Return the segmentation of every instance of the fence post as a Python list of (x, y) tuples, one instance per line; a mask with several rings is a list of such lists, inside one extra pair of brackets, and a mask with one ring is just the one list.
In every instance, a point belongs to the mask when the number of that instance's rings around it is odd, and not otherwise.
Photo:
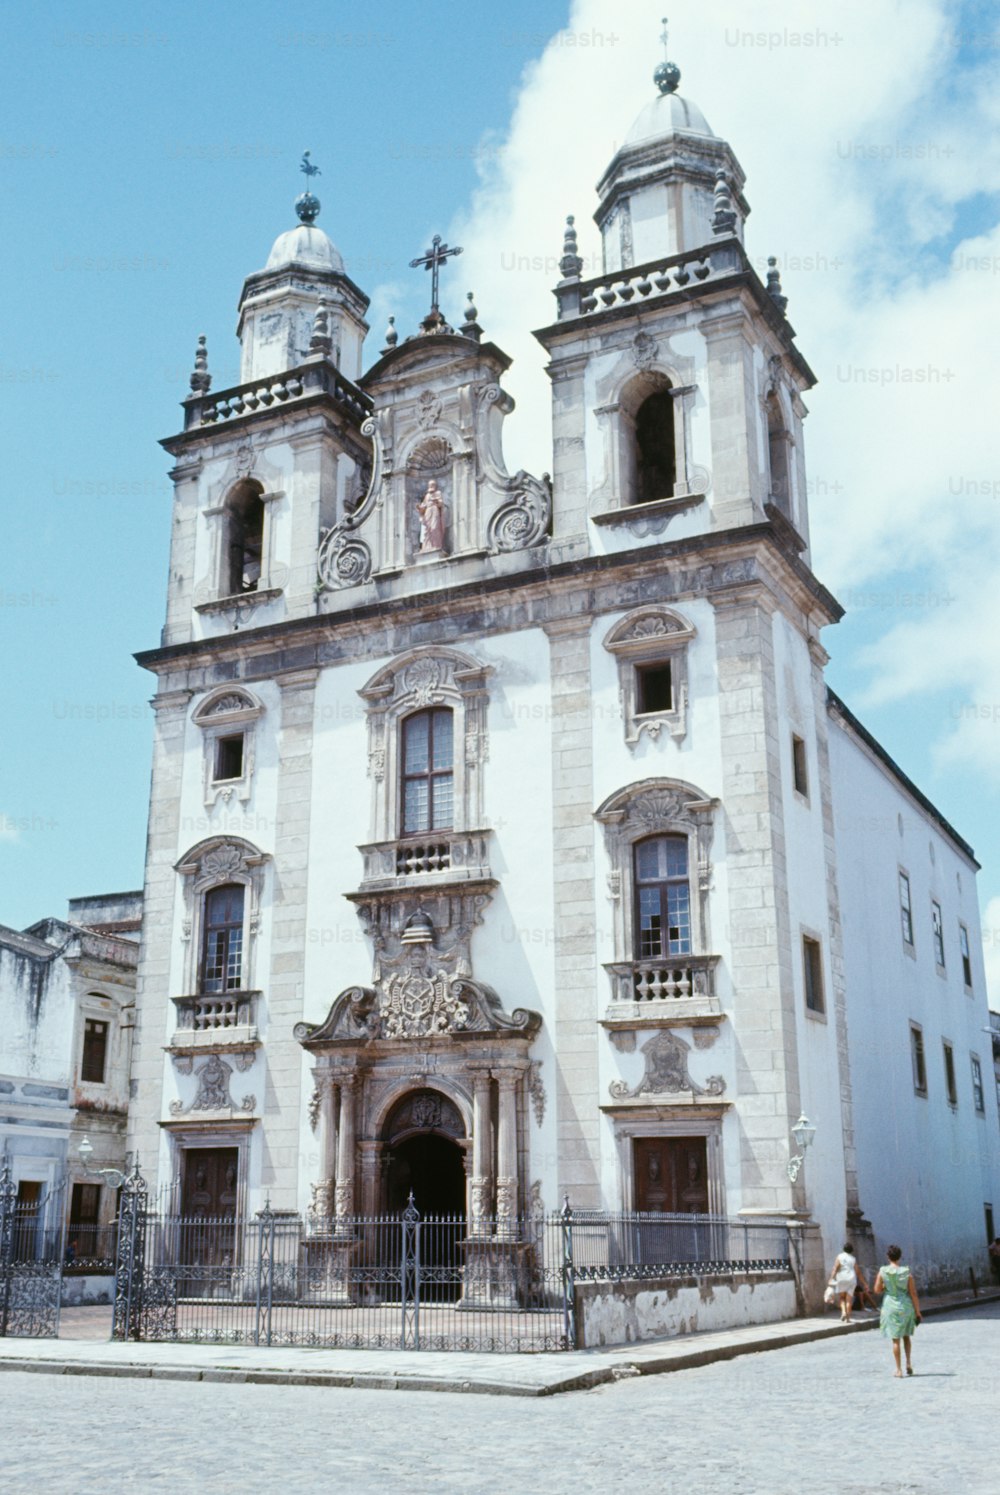
[(141, 1326), (147, 1197), (147, 1185), (139, 1170), (137, 1156), (132, 1174), (126, 1177), (121, 1188), (117, 1244), (112, 1340), (141, 1339)]
[(419, 1242), (420, 1216), (411, 1190), (407, 1205), (401, 1217), (401, 1276), (400, 1285), (402, 1314), (401, 1337), (401, 1348), (419, 1348)]
[(575, 1303), (575, 1282), (572, 1233), (572, 1210), (567, 1194), (560, 1216), (562, 1239), (563, 1336), (566, 1348), (576, 1348)]
[(275, 1217), (267, 1198), (264, 1209), (257, 1212), (258, 1230), (258, 1251), (257, 1256), (255, 1345), (260, 1345), (262, 1320), (265, 1326), (264, 1341), (267, 1346), (271, 1345), (271, 1323), (273, 1298)]
[(16, 1189), (11, 1176), (9, 1162), (5, 1159), (0, 1176), (0, 1337), (6, 1336), (8, 1322), (13, 1259)]

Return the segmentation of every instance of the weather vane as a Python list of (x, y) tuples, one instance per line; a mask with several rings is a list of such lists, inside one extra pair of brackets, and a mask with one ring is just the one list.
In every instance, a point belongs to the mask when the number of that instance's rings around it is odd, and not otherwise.
[(411, 269), (423, 266), (432, 272), (432, 297), (431, 316), (439, 313), (438, 297), (439, 293), (439, 275), (440, 267), (446, 259), (463, 253), (462, 247), (450, 247), (443, 243), (440, 235), (435, 235), (430, 248), (421, 256), (416, 258), (410, 262)]
[[(308, 226), (313, 224), (320, 211), (321, 205), (320, 200), (315, 196), (307, 184), (307, 190), (296, 199), (295, 208), (301, 222)], [(311, 152), (307, 150), (303, 153), (300, 167), (301, 172), (307, 176), (307, 183), (311, 184), (312, 178), (321, 174), (320, 168), (312, 163), (310, 158)]]
[(668, 17), (662, 17), (663, 30), (660, 39), (662, 41), (664, 49), (664, 61), (669, 61), (668, 48)]

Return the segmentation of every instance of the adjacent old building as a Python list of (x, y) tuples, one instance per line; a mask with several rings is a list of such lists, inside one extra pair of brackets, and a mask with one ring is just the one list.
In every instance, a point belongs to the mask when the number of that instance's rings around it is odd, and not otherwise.
[[(15, 1187), (20, 1229), (57, 1236), (65, 1227), (67, 1241), (78, 1240), (81, 1256), (96, 1253), (101, 1227), (114, 1225), (116, 1194), (98, 1175), (99, 1168), (124, 1168), (131, 1046), (142, 894), (132, 893), (70, 900), (67, 919), (44, 919), (22, 932), (0, 927), (0, 1155), (8, 1163)], [(85, 1134), (91, 1141), (94, 1156), (88, 1172), (77, 1151)]]
[[(983, 1205), (999, 1192), (995, 1098), (980, 1106), (972, 1058), (988, 1064), (973, 855), (826, 689), (822, 634), (842, 613), (813, 570), (802, 423), (813, 376), (797, 345), (775, 269), (761, 282), (744, 250), (744, 172), (666, 65), (598, 186), (604, 272), (586, 280), (569, 218), (552, 323), (538, 332), (552, 384), (552, 478), (509, 470), (502, 452), (508, 358), (484, 333), (471, 295), (457, 326), (442, 311), (448, 245), (431, 245), (432, 306), (418, 329), (368, 353), (367, 299), (323, 229), (311, 190), (240, 297), (241, 384), (213, 393), (202, 341), (180, 432), (166, 440), (176, 490), (167, 613), (161, 644), (138, 657), (158, 683), (130, 1144), (185, 1212), (298, 1209), (320, 1236), (354, 1213), (399, 1210), (412, 1190), (421, 1209), (503, 1220), (543, 1206), (780, 1216), (801, 1224), (819, 1279), (846, 1231), (905, 1234), (940, 1281), (984, 1254)], [(803, 1165), (790, 1167), (791, 1129), (804, 1111), (818, 1130)], [(923, 1092), (908, 1080), (920, 1028), (929, 1075)], [(944, 1042), (952, 1044), (955, 1093), (942, 1102)], [(911, 937), (901, 936), (902, 877), (909, 876)]]

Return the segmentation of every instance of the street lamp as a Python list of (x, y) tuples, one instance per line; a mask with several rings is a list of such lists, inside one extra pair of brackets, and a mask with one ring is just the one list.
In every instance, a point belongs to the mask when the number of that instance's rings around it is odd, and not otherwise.
[(789, 1159), (787, 1166), (788, 1178), (794, 1183), (797, 1179), (805, 1157), (805, 1152), (814, 1140), (816, 1128), (805, 1115), (801, 1114), (798, 1120), (791, 1128), (792, 1135), (800, 1151)]
[(78, 1149), (78, 1154), (85, 1173), (89, 1176), (103, 1178), (109, 1187), (117, 1189), (124, 1184), (128, 1175), (116, 1168), (100, 1168), (94, 1169), (89, 1166), (95, 1150), (86, 1135), (81, 1139)]

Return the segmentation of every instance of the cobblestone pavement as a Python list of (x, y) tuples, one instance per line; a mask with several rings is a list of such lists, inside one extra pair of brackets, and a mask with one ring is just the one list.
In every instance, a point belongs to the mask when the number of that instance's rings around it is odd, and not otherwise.
[(876, 1334), (857, 1334), (539, 1401), (409, 1392), (116, 1379), (9, 1372), (0, 1379), (0, 1487), (19, 1492), (58, 1491), (60, 1495), (168, 1490), (175, 1495), (209, 1489), (215, 1495), (310, 1491), (328, 1487), (346, 1495), (401, 1488), (409, 1492), (517, 1495), (521, 1492), (627, 1495), (805, 1495), (995, 1495), (997, 1483), (993, 1428), (1000, 1384), (1000, 1303), (929, 1319), (915, 1336), (913, 1379), (893, 1380), (890, 1347)]

